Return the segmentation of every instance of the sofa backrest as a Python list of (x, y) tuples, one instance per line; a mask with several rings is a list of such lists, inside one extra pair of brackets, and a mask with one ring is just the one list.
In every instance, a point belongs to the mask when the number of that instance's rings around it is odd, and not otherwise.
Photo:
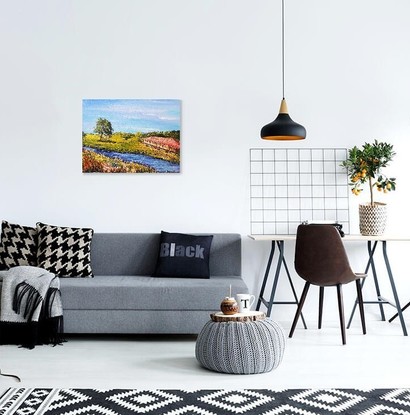
[[(94, 275), (140, 275), (147, 276), (154, 273), (159, 249), (160, 234), (146, 233), (95, 233), (93, 237), (91, 248), (91, 262)], [(218, 233), (213, 236), (210, 257), (210, 272), (211, 276), (241, 276), (241, 236), (238, 234), (224, 233)]]

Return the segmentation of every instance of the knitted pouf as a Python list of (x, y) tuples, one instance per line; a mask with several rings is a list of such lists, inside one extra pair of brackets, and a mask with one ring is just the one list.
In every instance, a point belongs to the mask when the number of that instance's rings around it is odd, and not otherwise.
[(285, 336), (284, 331), (280, 325), (274, 321), (267, 318), (263, 320), (244, 322), (217, 322), (211, 321), (207, 322), (199, 334), (196, 343), (196, 357), (200, 364), (206, 368), (214, 371), (235, 374), (252, 374), (268, 372), (277, 367), (282, 360), (285, 348)]

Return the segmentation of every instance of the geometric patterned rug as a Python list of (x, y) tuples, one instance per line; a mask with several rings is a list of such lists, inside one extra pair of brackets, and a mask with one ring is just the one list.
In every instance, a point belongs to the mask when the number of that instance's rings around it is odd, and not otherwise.
[(108, 390), (84, 389), (10, 388), (0, 399), (0, 415), (127, 415), (131, 414), (158, 415), (324, 415), (332, 414), (365, 415), (410, 415), (410, 389), (371, 389), (367, 390), (351, 389), (287, 389), (279, 390), (257, 389), (223, 390), (172, 390), (112, 389)]

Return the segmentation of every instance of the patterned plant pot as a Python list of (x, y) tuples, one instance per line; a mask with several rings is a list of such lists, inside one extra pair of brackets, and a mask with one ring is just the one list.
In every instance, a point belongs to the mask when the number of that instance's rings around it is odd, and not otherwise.
[(382, 235), (385, 231), (387, 219), (387, 204), (375, 202), (373, 206), (369, 204), (359, 204), (359, 223), (360, 233), (363, 235)]

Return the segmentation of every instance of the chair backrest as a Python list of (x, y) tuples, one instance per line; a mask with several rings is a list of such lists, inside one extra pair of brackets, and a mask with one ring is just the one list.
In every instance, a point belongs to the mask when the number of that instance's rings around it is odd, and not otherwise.
[(313, 224), (309, 225), (299, 225), (297, 231), (295, 251), (295, 269), (299, 276), (312, 284), (322, 286), (328, 286), (347, 283), (357, 279), (350, 266), (348, 258), (339, 232), (334, 226), (325, 224)]

